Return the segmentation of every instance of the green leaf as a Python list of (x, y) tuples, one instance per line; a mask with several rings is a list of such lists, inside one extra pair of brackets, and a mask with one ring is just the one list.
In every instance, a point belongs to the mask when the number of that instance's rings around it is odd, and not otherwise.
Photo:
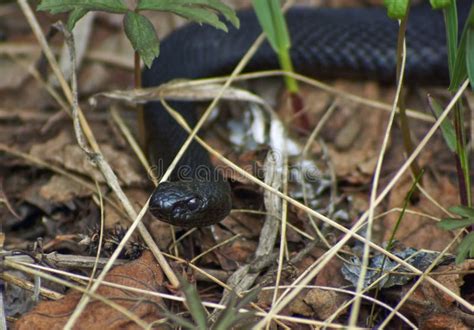
[[(293, 72), (293, 66), (289, 52), (291, 45), (290, 37), (284, 15), (280, 7), (280, 0), (252, 0), (252, 3), (259, 22), (263, 29), (271, 46), (278, 56), (281, 68), (285, 71), (289, 72)], [(298, 91), (298, 85), (295, 79), (285, 75), (285, 81), (287, 89), (292, 93), (296, 94)]]
[(68, 17), (67, 26), (68, 30), (71, 31), (72, 31), (76, 23), (84, 16), (89, 12), (87, 9), (77, 8), (73, 10), (72, 10)]
[(456, 5), (450, 5), (443, 10), (443, 13), (445, 22), (446, 34), (448, 58), (448, 63), (450, 79), (452, 78), (453, 71), (456, 59), (456, 55), (458, 44), (458, 24), (457, 9)]
[(449, 208), (449, 211), (458, 215), (465, 218), (474, 218), (474, 208), (469, 207), (461, 205), (457, 206), (454, 206)]
[(181, 288), (185, 296), (188, 307), (191, 314), (199, 329), (204, 330), (208, 329), (207, 322), (207, 314), (197, 291), (196, 287), (188, 282), (183, 278), (180, 279)]
[(216, 13), (222, 14), (230, 22), (237, 28), (241, 25), (240, 24), (238, 17), (233, 9), (217, 0), (142, 0), (138, 3), (137, 10), (153, 10), (168, 11), (184, 17), (195, 22), (208, 24), (222, 30), (227, 31), (226, 25), (220, 21)]
[(470, 27), (474, 27), (474, 11), (472, 10), (474, 5), (471, 6), (471, 12), (470, 10), (469, 16), (467, 20), (468, 23)]
[(176, 4), (161, 4), (159, 3), (154, 6), (141, 7), (140, 10), (154, 10), (167, 11), (183, 17), (187, 19), (201, 24), (203, 23), (208, 24), (226, 32), (228, 31), (227, 27), (224, 23), (220, 21), (218, 16), (213, 12), (203, 8), (198, 8), (183, 6), (179, 6)]
[(458, 248), (456, 260), (456, 264), (459, 264), (463, 262), (467, 257), (471, 257), (471, 259), (474, 255), (474, 232), (472, 232), (465, 236), (463, 240), (461, 242)]
[(269, 42), (276, 53), (279, 53), (288, 49), (289, 49), (291, 44), (286, 22), (282, 11), (280, 7), (280, 0), (253, 0), (252, 3), (259, 22), (269, 41)]
[(270, 2), (275, 28), (276, 34), (278, 38), (278, 45), (281, 50), (285, 50), (289, 49), (291, 45), (290, 38), (286, 22), (280, 4), (279, 0), (274, 0)]
[(447, 219), (443, 219), (437, 224), (441, 229), (448, 230), (454, 230), (464, 228), (471, 225), (474, 225), (474, 218), (454, 219), (456, 218), (445, 218)]
[(456, 53), (454, 65), (451, 75), (451, 81), (450, 85), (448, 89), (452, 92), (457, 91), (462, 82), (467, 78), (466, 55), (466, 47), (467, 35), (464, 30), (462, 35), (459, 47)]
[(176, 7), (175, 7), (174, 7), (167, 10), (185, 18), (192, 21), (196, 22), (200, 24), (204, 23), (212, 26), (223, 31), (227, 32), (228, 30), (227, 26), (222, 22), (220, 21), (218, 16), (214, 13), (205, 9), (201, 8)]
[(431, 5), (433, 9), (441, 9), (445, 8), (449, 6), (453, 3), (453, 0), (430, 0)]
[(124, 26), (125, 32), (133, 47), (139, 54), (147, 67), (151, 67), (153, 61), (159, 54), (159, 41), (152, 23), (144, 16), (128, 10), (124, 18)]
[[(452, 152), (456, 152), (456, 138), (455, 129), (452, 123), (446, 118), (441, 124), (441, 129), (443, 137), (447, 145)], [(443, 110), (439, 103), (433, 98), (429, 94), (428, 100), (430, 107), (433, 111), (435, 118), (439, 118), (443, 111)]]
[(221, 311), (214, 325), (212, 330), (223, 330), (230, 329), (234, 323), (238, 321), (242, 316), (235, 308), (237, 301), (237, 296), (233, 290), (230, 294), (228, 303), (225, 309)]
[(269, 2), (265, 0), (252, 0), (253, 7), (260, 24), (263, 30), (264, 31), (269, 42), (275, 52), (279, 52), (279, 46), (277, 40), (275, 25), (272, 17), (272, 13)]
[(209, 6), (214, 9), (218, 11), (232, 24), (237, 28), (241, 27), (240, 26), (240, 21), (236, 14), (236, 12), (230, 7), (226, 5), (219, 0), (209, 0)]
[(163, 308), (160, 308), (160, 311), (163, 315), (165, 317), (169, 320), (167, 320), (168, 323), (172, 323), (168, 321), (172, 321), (174, 324), (187, 329), (192, 329), (192, 330), (196, 329), (196, 327), (193, 323), (189, 321), (184, 318), (177, 315), (175, 313)]
[(466, 66), (470, 83), (472, 89), (474, 89), (474, 27), (470, 26), (467, 28), (466, 47)]
[(386, 7), (388, 16), (393, 19), (402, 19), (406, 16), (408, 9), (409, 4), (409, 0), (384, 0), (384, 6)]
[[(467, 35), (468, 33), (470, 23), (468, 19), (464, 26), (463, 31), (461, 36), (461, 40), (457, 49), (456, 54), (454, 65), (451, 74), (451, 83), (448, 89), (452, 92), (456, 92), (459, 88), (461, 84), (468, 76), (466, 62)], [(474, 6), (471, 7), (469, 14), (470, 19), (474, 14)], [(450, 26), (455, 25), (457, 26), (457, 16), (456, 18), (456, 22), (449, 24)], [(448, 52), (449, 55), (449, 49)]]
[(120, 0), (43, 0), (37, 8), (36, 10), (49, 11), (54, 14), (72, 11), (76, 9), (82, 9), (90, 11), (93, 10), (97, 10), (115, 13), (124, 13), (128, 10), (124, 3)]
[(212, 329), (213, 330), (224, 330), (233, 328), (233, 326), (239, 324), (239, 328), (248, 328), (252, 328), (250, 326), (244, 327), (243, 326), (240, 321), (244, 319), (249, 319), (255, 314), (251, 312), (243, 313), (239, 313), (239, 309), (243, 307), (256, 299), (261, 288), (257, 288), (247, 293), (239, 302), (237, 296), (233, 290), (230, 294), (229, 301), (225, 309), (220, 312), (218, 317)]

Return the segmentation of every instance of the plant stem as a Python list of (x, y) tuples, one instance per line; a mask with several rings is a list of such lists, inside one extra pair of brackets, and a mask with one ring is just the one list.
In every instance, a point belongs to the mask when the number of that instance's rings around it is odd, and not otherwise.
[[(278, 52), (280, 65), (283, 70), (289, 72), (294, 72), (294, 71), (289, 51), (286, 47), (285, 49), (282, 49)], [(293, 77), (286, 75), (285, 74), (284, 80), (285, 78), (285, 83), (289, 92), (293, 94), (297, 94), (299, 90), (298, 85), (296, 81)]]
[[(422, 178), (425, 170), (420, 170), (419, 175), (415, 178), (409, 191), (405, 197), (403, 206), (398, 218), (396, 222), (390, 237), (387, 243), (386, 250), (387, 252), (391, 252), (396, 242), (395, 237), (396, 233), (397, 233), (405, 214), (409, 203), (412, 198), (414, 193), (416, 193), (417, 184), (421, 183)], [(375, 304), (372, 304), (369, 321), (369, 326), (373, 327), (375, 316), (374, 318), (375, 312)], [(379, 270), (380, 278), (383, 274), (384, 269), (387, 257), (385, 254)], [(381, 289), (380, 285), (377, 285), (375, 289), (375, 293), (374, 297), (377, 298)]]
[[(136, 107), (137, 116), (138, 136), (138, 140), (141, 147), (146, 149), (146, 137), (144, 117), (144, 110), (142, 104), (137, 104)], [(141, 61), (139, 53), (135, 50), (134, 57), (134, 86), (136, 89), (141, 88)]]
[[(454, 118), (453, 118), (456, 137), (456, 151), (455, 160), (457, 171), (460, 201), (463, 206), (471, 206), (471, 183), (469, 171), (468, 152), (466, 145), (464, 129), (463, 110), (461, 102), (456, 102), (454, 110)], [(458, 19), (456, 3), (454, 2), (443, 11), (445, 20), (448, 51), (448, 61), (451, 84), (453, 84), (453, 79), (457, 82), (457, 77), (455, 77), (455, 72), (456, 62), (459, 56), (463, 56), (462, 51), (466, 51), (462, 48), (465, 30), (461, 39), (461, 44), (458, 45)], [(450, 86), (451, 95), (454, 95), (459, 86), (455, 82), (454, 86)]]
[(462, 115), (463, 115), (462, 106), (460, 102), (455, 104), (454, 113), (454, 124), (456, 135), (456, 160), (458, 176), (458, 180), (460, 199), (461, 204), (465, 206), (471, 206), (471, 196), (469, 168), (468, 155), (464, 135)]
[[(411, 155), (414, 149), (411, 137), (409, 124), (404, 100), (405, 100), (405, 93), (404, 89), (402, 85), (398, 102), (397, 106), (399, 110), (399, 123), (402, 134), (403, 144), (408, 157)], [(403, 53), (404, 41), (406, 30), (409, 13), (409, 6), (407, 12), (404, 18), (400, 21), (400, 25), (398, 34), (397, 45), (397, 55), (396, 78), (397, 84), (404, 84), (403, 81), (400, 81), (401, 73), (401, 66), (403, 58)], [(410, 166), (412, 173), (414, 177), (420, 177), (421, 170), (417, 162), (415, 160)]]
[[(307, 115), (301, 113), (304, 108), (304, 103), (299, 93), (299, 89), (297, 81), (291, 76), (285, 75), (284, 79), (286, 87), (289, 92), (290, 102), (294, 115), (297, 116), (297, 126), (305, 133), (310, 131), (309, 119)], [(294, 72), (293, 66), (288, 48), (280, 48), (278, 55), (280, 66), (282, 70), (290, 73)]]

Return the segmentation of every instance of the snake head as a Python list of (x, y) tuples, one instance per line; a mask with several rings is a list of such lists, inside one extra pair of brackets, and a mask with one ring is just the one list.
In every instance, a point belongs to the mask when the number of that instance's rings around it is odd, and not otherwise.
[(178, 226), (186, 227), (205, 226), (217, 223), (224, 219), (229, 214), (231, 207), (231, 202), (230, 198), (222, 198), (229, 195), (228, 183), (224, 182), (218, 182), (218, 184), (202, 181), (191, 181), (187, 182), (163, 182), (155, 189), (151, 197), (149, 205), (149, 209), (153, 216), (162, 221)]

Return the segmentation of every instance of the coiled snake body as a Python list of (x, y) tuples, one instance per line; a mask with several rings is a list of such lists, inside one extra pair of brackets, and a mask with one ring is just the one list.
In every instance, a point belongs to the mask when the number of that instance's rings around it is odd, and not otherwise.
[[(385, 10), (380, 8), (319, 9), (309, 8), (295, 8), (289, 10), (286, 16), (292, 43), (291, 56), (296, 72), (317, 77), (361, 77), (389, 82), (395, 80), (397, 22), (387, 18)], [(177, 78), (199, 78), (227, 74), (232, 70), (262, 30), (251, 10), (239, 12), (241, 26), (239, 30), (229, 27), (229, 32), (225, 33), (208, 26), (191, 24), (174, 32), (162, 42), (160, 56), (154, 62), (152, 67), (143, 73), (144, 87), (156, 86)], [(214, 168), (206, 151), (196, 142), (192, 142), (170, 177), (169, 182), (162, 183), (154, 190), (150, 203), (150, 212), (160, 220), (179, 226), (204, 226), (220, 222), (231, 210), (231, 191), (228, 183)], [(407, 56), (405, 81), (409, 84), (425, 81), (446, 81), (448, 76), (444, 22), (441, 11), (432, 11), (427, 4), (411, 8), (407, 30)], [(157, 165), (160, 176), (166, 170), (188, 135), (163, 108), (159, 102), (150, 102), (145, 107), (145, 120), (148, 150), (153, 163)], [(247, 71), (279, 69), (278, 60), (270, 46), (265, 43), (246, 67)], [(197, 115), (189, 102), (172, 102), (172, 106), (179, 111), (192, 128), (196, 122)], [(464, 20), (472, 1), (458, 1), (460, 21)]]

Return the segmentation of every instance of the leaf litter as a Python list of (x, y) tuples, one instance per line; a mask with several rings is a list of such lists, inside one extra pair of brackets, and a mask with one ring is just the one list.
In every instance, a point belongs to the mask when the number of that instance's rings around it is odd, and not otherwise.
[[(4, 183), (4, 193), (21, 219), (16, 219), (7, 208), (0, 208), (0, 215), (7, 225), (3, 228), (7, 234), (4, 250), (19, 249), (29, 251), (29, 246), (39, 244), (37, 237), (42, 236), (45, 247), (79, 252), (75, 244), (73, 250), (65, 235), (73, 233), (85, 235), (98, 220), (100, 209), (97, 202), (83, 202), (97, 195), (63, 176), (19, 158), (2, 154), (1, 178)], [(299, 199), (306, 198), (309, 205), (328, 214), (330, 210), (325, 208), (331, 199), (323, 194), (331, 191), (332, 178), (327, 173), (332, 169), (337, 179), (337, 199), (332, 201), (340, 213), (339, 203), (344, 204), (340, 223), (348, 227), (367, 207), (367, 197), (384, 126), (388, 115), (384, 112), (341, 100), (319, 135), (327, 149), (317, 139), (310, 147), (310, 165), (319, 169), (325, 185), (306, 186), (309, 195), (302, 194), (301, 181), (290, 188), (290, 195)], [(210, 300), (219, 301), (221, 293), (208, 278), (200, 277), (183, 263), (219, 243), (229, 240), (226, 244), (206, 254), (196, 262), (202, 271), (218, 271), (220, 280), (225, 281), (245, 264), (257, 263), (254, 255), (264, 214), (262, 190), (231, 172), (238, 209), (218, 227), (194, 232), (175, 245), (171, 229), (145, 219), (160, 248), (185, 258), (173, 263), (174, 270), (186, 272), (192, 280), (198, 278), (198, 288)], [(102, 177), (74, 143), (69, 122), (61, 120), (42, 133), (40, 125), (32, 123), (25, 114), (32, 110), (45, 112), (51, 116), (59, 107), (38, 90), (39, 86), (19, 68), (14, 68), (24, 95), (13, 85), (1, 90), (0, 109), (19, 114), (15, 119), (0, 119), (1, 143), (58, 166), (91, 182), (104, 182)], [(221, 105), (220, 113), (206, 138), (224, 154), (228, 155), (240, 165), (251, 163), (255, 176), (262, 177), (258, 167), (263, 167), (266, 150), (261, 141), (273, 139), (262, 133), (269, 121), (251, 106), (250, 110), (240, 105)], [(413, 281), (413, 275), (395, 275), (380, 292), (394, 307), (406, 293), (409, 300), (401, 307), (400, 312), (415, 321), (418, 327), (440, 328), (444, 325), (472, 326), (468, 311), (458, 306), (453, 298), (425, 282), (413, 293), (408, 292)], [(288, 216), (290, 226), (286, 237), (287, 261), (282, 267), (280, 284), (290, 284), (338, 241), (340, 233), (308, 216), (299, 209), (289, 207)], [(105, 155), (118, 175), (127, 193), (138, 206), (143, 205), (151, 186), (126, 145), (121, 144), (110, 121), (97, 118), (106, 106), (101, 104), (98, 110), (89, 109), (84, 105)], [(421, 249), (443, 250), (454, 236), (436, 229), (436, 220), (445, 215), (443, 209), (436, 206), (423, 194), (419, 201), (411, 205), (397, 237), (407, 247), (396, 255), (403, 259)], [(454, 168), (441, 137), (437, 136), (420, 157), (420, 163), (432, 169), (425, 181), (429, 196), (446, 208), (456, 202), (456, 189), (453, 182)], [(351, 296), (345, 293), (308, 287), (283, 314), (302, 315), (310, 319), (327, 320), (336, 312), (335, 320), (344, 323), (348, 309), (338, 310)], [(342, 288), (353, 284), (357, 276), (358, 252), (353, 241), (338, 253), (314, 280), (315, 285)], [(131, 73), (121, 67), (112, 70), (100, 61), (90, 63), (86, 60), (81, 69), (80, 86), (87, 86), (95, 76), (91, 66), (100, 67), (108, 81), (102, 77), (84, 90), (90, 93), (98, 91), (128, 88), (131, 84)], [(410, 183), (408, 176), (390, 194), (386, 204), (376, 209), (381, 218), (375, 222), (374, 240), (381, 246), (388, 238)], [(146, 253), (136, 265), (133, 260), (122, 274), (126, 278), (134, 276), (126, 285), (137, 287), (147, 282), (145, 289), (164, 291), (168, 290), (153, 259)], [(468, 286), (470, 261), (460, 266), (448, 265), (436, 267), (432, 276), (459, 296), (472, 301), (472, 293)], [(70, 290), (65, 300), (55, 303), (43, 301), (17, 323), (18, 328), (27, 322), (44, 322), (44, 315), (68, 314), (74, 310), (80, 295)], [(336, 96), (309, 88), (304, 91), (310, 127), (315, 127)], [(393, 100), (393, 90), (370, 83), (334, 81), (335, 88), (371, 99)], [(405, 159), (395, 130), (382, 174), (382, 184), (388, 180)], [(294, 115), (284, 99), (284, 93), (277, 93), (278, 115), (288, 130), (287, 134), (302, 146), (307, 140), (291, 130)], [(111, 314), (114, 309), (104, 305), (96, 309), (89, 305), (90, 317), (110, 315), (103, 326), (130, 324), (122, 314)], [(137, 296), (135, 315), (149, 322), (158, 318), (159, 312), (148, 300)], [(94, 49), (106, 41), (107, 34), (116, 35), (120, 33), (102, 17), (94, 28), (98, 32), (89, 49)], [(125, 224), (124, 214), (107, 202), (105, 210), (108, 229), (119, 223)], [(371, 260), (373, 271), (367, 278), (375, 278), (384, 258), (384, 268), (391, 269), (399, 264), (374, 252)], [(274, 259), (267, 266), (251, 270), (274, 285), (278, 268)], [(25, 22), (22, 34), (14, 34), (9, 41), (35, 45)], [(429, 125), (417, 121), (414, 130), (416, 138), (421, 138)], [(271, 307), (273, 291), (267, 298), (261, 292), (257, 301), (260, 306)], [(297, 255), (317, 236), (326, 239), (302, 255)], [(421, 109), (424, 103), (412, 95), (411, 107)], [(250, 136), (249, 142), (230, 148), (228, 141), (241, 141)], [(128, 53), (130, 49), (112, 50), (101, 49), (106, 54)], [(421, 262), (429, 264), (433, 254), (422, 254)], [(349, 282), (343, 279), (344, 269), (350, 269)], [(48, 17), (40, 14), (43, 23), (47, 26)], [(408, 273), (402, 265), (395, 272)], [(281, 216), (272, 214), (274, 221), (281, 221)], [(109, 296), (119, 296), (124, 293), (119, 290)], [(361, 315), (365, 315), (371, 306), (366, 306)], [(108, 190), (103, 186), (101, 190), (107, 196)], [(2, 76), (0, 85), (7, 84)], [(99, 289), (98, 294), (109, 295)], [(441, 312), (430, 314), (433, 309)], [(157, 278), (145, 277), (151, 274)]]

